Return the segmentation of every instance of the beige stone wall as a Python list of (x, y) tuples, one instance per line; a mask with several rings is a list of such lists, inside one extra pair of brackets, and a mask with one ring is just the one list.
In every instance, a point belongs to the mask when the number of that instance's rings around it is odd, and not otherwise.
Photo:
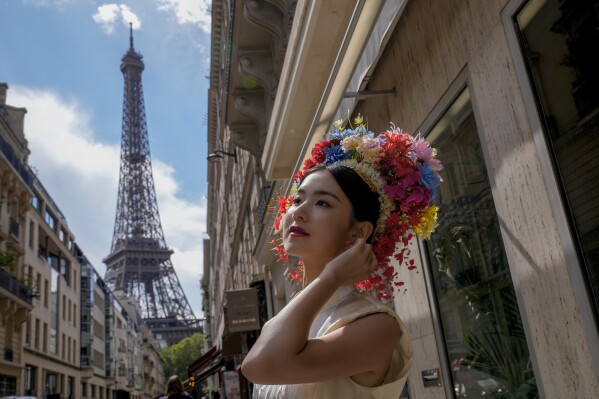
[[(374, 131), (386, 129), (390, 120), (412, 132), (423, 123), (451, 84), (465, 67), (468, 79), (494, 197), (513, 280), (521, 299), (520, 310), (529, 333), (529, 347), (538, 367), (536, 378), (545, 398), (594, 398), (599, 390), (599, 384), (588, 341), (575, 298), (573, 285), (568, 275), (563, 244), (559, 237), (544, 176), (548, 171), (542, 169), (534, 142), (501, 17), (505, 1), (485, 1), (484, 8), (480, 3), (455, 0), (409, 1), (373, 76), (369, 90), (381, 90), (396, 86), (397, 96), (371, 98), (359, 104), (356, 110), (368, 116), (369, 127)], [(443, 389), (423, 388), (420, 370), (435, 367), (439, 364), (423, 273), (410, 275), (408, 293), (397, 298), (398, 309), (412, 335), (415, 351), (415, 365), (410, 374), (411, 398), (445, 398)]]

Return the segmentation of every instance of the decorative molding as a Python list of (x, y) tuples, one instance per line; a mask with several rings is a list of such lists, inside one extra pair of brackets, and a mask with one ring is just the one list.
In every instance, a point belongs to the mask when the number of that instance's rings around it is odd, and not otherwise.
[(259, 125), (253, 124), (246, 125), (235, 125), (231, 126), (231, 136), (235, 145), (251, 153), (259, 162), (261, 158), (266, 138), (266, 134), (265, 130), (260, 128)]
[(246, 0), (244, 6), (244, 15), (249, 21), (271, 33), (277, 40), (284, 40), (286, 35), (286, 30), (284, 24), (284, 15), (282, 10), (278, 7), (264, 0)]
[(239, 71), (244, 77), (249, 76), (255, 77), (257, 82), (262, 86), (271, 97), (277, 83), (274, 75), (273, 60), (273, 55), (271, 51), (267, 49), (239, 49)]
[(235, 103), (235, 108), (238, 112), (247, 117), (256, 121), (260, 128), (264, 128), (266, 125), (266, 106), (264, 96), (264, 92), (261, 90), (238, 90), (234, 93)]

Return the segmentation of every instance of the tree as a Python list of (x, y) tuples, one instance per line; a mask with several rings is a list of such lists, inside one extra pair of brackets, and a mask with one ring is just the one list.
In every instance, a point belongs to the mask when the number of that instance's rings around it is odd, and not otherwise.
[(187, 380), (187, 367), (201, 355), (203, 351), (204, 336), (201, 333), (197, 333), (182, 340), (176, 344), (167, 347), (162, 350), (162, 355), (164, 363), (164, 374), (165, 380), (166, 382), (171, 375), (178, 375), (182, 381)]

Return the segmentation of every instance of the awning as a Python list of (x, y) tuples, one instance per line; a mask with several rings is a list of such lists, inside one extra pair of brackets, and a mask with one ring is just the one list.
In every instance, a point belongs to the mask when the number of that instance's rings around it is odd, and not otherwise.
[(221, 352), (216, 346), (213, 346), (187, 367), (188, 376), (194, 376), (200, 372), (201, 372), (216, 359), (220, 356)]
[(200, 382), (216, 372), (224, 365), (224, 360), (221, 354), (221, 351), (215, 346), (213, 346), (187, 367), (188, 374), (189, 378), (183, 382), (184, 387), (189, 390), (190, 378), (192, 377), (195, 384)]
[(225, 363), (223, 358), (221, 357), (207, 367), (200, 373), (195, 376), (194, 377), (195, 382), (197, 383), (202, 381), (210, 376), (215, 373), (219, 371), (221, 367), (223, 367)]

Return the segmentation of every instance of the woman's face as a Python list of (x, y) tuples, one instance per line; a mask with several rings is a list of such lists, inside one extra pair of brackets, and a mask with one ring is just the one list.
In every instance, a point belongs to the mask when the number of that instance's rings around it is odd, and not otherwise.
[(352, 205), (330, 172), (325, 169), (313, 173), (306, 177), (297, 191), (292, 205), (288, 210), (283, 220), (283, 244), (286, 251), (291, 255), (301, 257), (304, 261), (309, 260), (327, 262), (339, 254), (345, 247), (353, 242), (352, 236), (353, 214)]

